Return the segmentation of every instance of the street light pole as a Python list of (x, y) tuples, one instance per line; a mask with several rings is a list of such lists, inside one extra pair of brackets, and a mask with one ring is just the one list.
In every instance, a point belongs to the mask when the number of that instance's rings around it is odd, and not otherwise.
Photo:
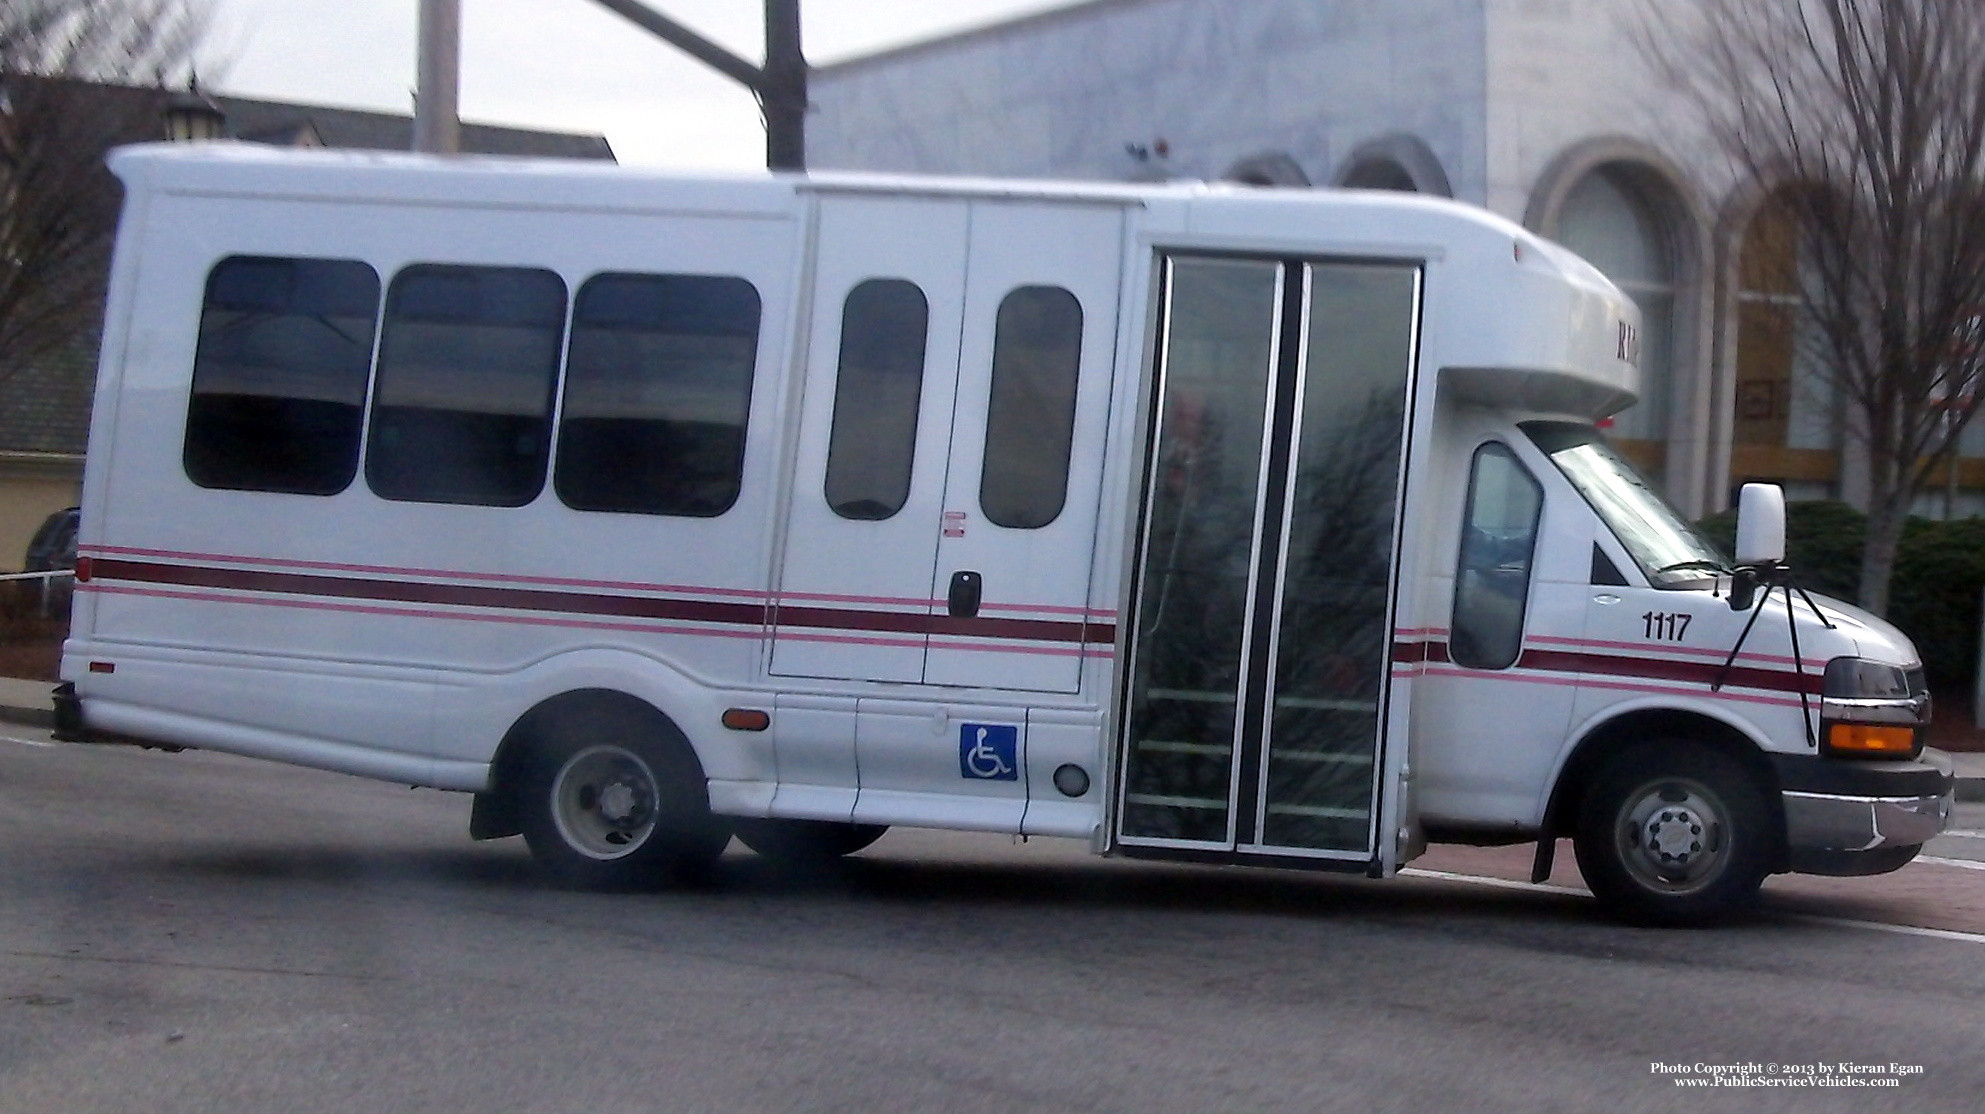
[(412, 147), (416, 151), (451, 154), (460, 150), (460, 130), (458, 105), (460, 34), (459, 0), (420, 0), (418, 86), (416, 97)]
[(804, 132), (808, 69), (801, 50), (799, 0), (765, 0), (765, 65), (757, 66), (635, 0), (593, 0), (752, 90), (760, 104), (767, 132), (767, 164), (770, 169), (803, 170), (805, 163)]
[(765, 0), (765, 61), (758, 93), (767, 133), (767, 168), (800, 170), (805, 168), (805, 118), (808, 100), (808, 69), (801, 50), (799, 0)]

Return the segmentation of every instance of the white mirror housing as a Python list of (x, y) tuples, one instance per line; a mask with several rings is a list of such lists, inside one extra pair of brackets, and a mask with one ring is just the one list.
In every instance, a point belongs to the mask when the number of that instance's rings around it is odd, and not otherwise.
[(1776, 484), (1746, 483), (1741, 489), (1736, 534), (1735, 561), (1738, 566), (1778, 564), (1784, 560), (1786, 523), (1783, 490)]

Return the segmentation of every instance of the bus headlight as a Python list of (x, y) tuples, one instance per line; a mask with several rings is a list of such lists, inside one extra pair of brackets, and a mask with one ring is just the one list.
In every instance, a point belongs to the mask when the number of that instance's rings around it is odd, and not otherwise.
[(1921, 752), (1923, 727), (1930, 721), (1930, 699), (1920, 671), (1861, 658), (1841, 657), (1828, 662), (1823, 679), (1821, 752), (1834, 757), (1909, 759)]

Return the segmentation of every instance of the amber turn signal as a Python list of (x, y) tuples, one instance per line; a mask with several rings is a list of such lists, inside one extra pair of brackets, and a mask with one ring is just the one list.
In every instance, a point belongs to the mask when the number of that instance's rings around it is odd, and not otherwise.
[(1828, 749), (1834, 754), (1846, 756), (1910, 756), (1916, 751), (1916, 729), (1912, 727), (1837, 723), (1829, 725), (1827, 737)]
[(726, 728), (742, 731), (764, 731), (769, 727), (770, 719), (768, 712), (754, 709), (732, 708), (722, 713), (721, 722)]

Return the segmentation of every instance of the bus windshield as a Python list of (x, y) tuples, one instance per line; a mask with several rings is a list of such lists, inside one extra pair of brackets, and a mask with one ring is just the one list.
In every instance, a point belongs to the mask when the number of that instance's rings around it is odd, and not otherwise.
[(1656, 588), (1696, 586), (1730, 570), (1727, 559), (1680, 517), (1627, 462), (1618, 456), (1594, 427), (1577, 423), (1538, 421), (1522, 423), (1521, 428), (1546, 454), (1602, 518)]

